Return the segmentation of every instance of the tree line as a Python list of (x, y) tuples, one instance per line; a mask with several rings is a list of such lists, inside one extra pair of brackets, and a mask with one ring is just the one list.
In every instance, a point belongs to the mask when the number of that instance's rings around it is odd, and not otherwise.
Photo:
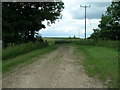
[(2, 34), (3, 46), (8, 47), (6, 46), (10, 43), (23, 43), (31, 41), (35, 41), (36, 40), (34, 36), (37, 34), (36, 32), (43, 28), (45, 28), (45, 26), (42, 22), (46, 20), (48, 25), (55, 23), (56, 20), (61, 18), (62, 17), (61, 12), (64, 8), (64, 3), (62, 2), (3, 2), (2, 5)]
[(106, 8), (108, 9), (107, 10), (105, 14), (103, 15), (102, 15), (100, 23), (98, 26), (100, 28), (94, 29), (93, 28), (94, 32), (94, 34), (93, 32), (89, 38), (93, 39), (97, 39), (98, 41), (98, 39), (105, 40), (120, 40), (120, 1), (118, 2), (112, 2), (110, 6)]

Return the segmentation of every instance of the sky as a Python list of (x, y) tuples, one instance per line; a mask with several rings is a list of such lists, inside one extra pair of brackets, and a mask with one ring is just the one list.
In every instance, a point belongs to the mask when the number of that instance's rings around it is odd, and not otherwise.
[(61, 20), (60, 18), (59, 22), (57, 19), (55, 23), (56, 24), (51, 24), (51, 26), (47, 26), (47, 22), (46, 21), (42, 22), (46, 25), (46, 28), (39, 31), (39, 35), (41, 35), (43, 37), (71, 37), (75, 36), (77, 37), (84, 38), (85, 36), (84, 37), (85, 29), (85, 17), (84, 19), (85, 14), (85, 10), (82, 6), (81, 8), (80, 5), (91, 5), (91, 7), (88, 7), (87, 10), (87, 17), (86, 22), (87, 30), (86, 28), (87, 33), (87, 37), (88, 37), (93, 33), (93, 29), (99, 28), (98, 27), (99, 22), (101, 19), (102, 14), (105, 14), (106, 8), (112, 3), (110, 2), (112, 1), (108, 0), (104, 2), (96, 2), (91, 0), (91, 2), (90, 2), (83, 0), (85, 1), (80, 0), (82, 1), (76, 0), (61, 0), (65, 3), (64, 4), (65, 7), (61, 13), (63, 16)]

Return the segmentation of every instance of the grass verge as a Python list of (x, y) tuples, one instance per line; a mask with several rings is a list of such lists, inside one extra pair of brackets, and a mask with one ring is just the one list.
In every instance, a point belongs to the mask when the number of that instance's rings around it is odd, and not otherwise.
[(54, 45), (51, 46), (48, 46), (48, 47), (35, 50), (30, 52), (16, 57), (8, 60), (4, 60), (2, 63), (2, 71), (3, 73), (8, 72), (14, 67), (20, 64), (32, 61), (34, 57), (35, 58), (39, 56), (49, 52), (56, 49), (58, 47)]
[(116, 50), (109, 48), (94, 46), (82, 45), (78, 45), (80, 46), (76, 46), (78, 47), (78, 51), (81, 53), (82, 52), (84, 54), (85, 58), (83, 61), (83, 65), (85, 68), (87, 75), (93, 77), (98, 77), (104, 84), (108, 86), (108, 88), (118, 88), (118, 52)]
[(45, 42), (28, 42), (30, 43), (26, 43), (19, 45), (17, 45), (13, 47), (12, 46), (10, 47), (4, 48), (2, 51), (2, 60), (6, 60), (11, 58), (15, 58), (17, 56), (30, 52), (34, 50), (44, 48), (48, 46), (49, 45)]

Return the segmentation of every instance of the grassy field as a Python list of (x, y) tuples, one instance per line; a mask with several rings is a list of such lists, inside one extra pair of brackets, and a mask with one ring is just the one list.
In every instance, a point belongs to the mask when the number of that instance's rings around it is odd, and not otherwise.
[(78, 38), (42, 38), (45, 40), (49, 42), (49, 44), (53, 44), (56, 43), (60, 44), (67, 43), (75, 43), (79, 45), (89, 45), (100, 46), (104, 47), (113, 48), (117, 50), (120, 50), (120, 46), (119, 48), (120, 44), (120, 41), (104, 40), (100, 40), (86, 39), (86, 40)]
[[(59, 45), (67, 43), (69, 45), (73, 45), (78, 47), (77, 51), (79, 54), (83, 53), (81, 54), (85, 57), (84, 60), (82, 60), (82, 63), (88, 76), (93, 77), (99, 78), (103, 83), (109, 87), (118, 87), (118, 52), (116, 48), (118, 48), (117, 41), (99, 41), (99, 43), (95, 42), (92, 40), (87, 40), (73, 39), (63, 38), (65, 39), (60, 38), (54, 39), (56, 38), (44, 38), (44, 40), (47, 40), (49, 44), (49, 46), (42, 48), (43, 44), (42, 46), (39, 46), (39, 44), (31, 44), (15, 47), (11, 47), (5, 50), (3, 50), (3, 55), (4, 59), (2, 63), (3, 63), (2, 67), (3, 71), (3, 73), (9, 71), (16, 66), (22, 63), (29, 62), (33, 62), (34, 60), (34, 58), (39, 57), (37, 56), (42, 55), (51, 51), (57, 48), (58, 47), (54, 44), (58, 44)], [(81, 64), (81, 60), (79, 63)]]
[(85, 57), (85, 59), (83, 61), (83, 65), (85, 69), (87, 74), (91, 77), (95, 77), (99, 78), (102, 82), (109, 87), (118, 87), (118, 52), (116, 50), (109, 48), (94, 46), (81, 45), (77, 45), (78, 49), (78, 50), (81, 54), (81, 51)]
[(4, 73), (9, 71), (16, 66), (20, 64), (29, 62), (30, 63), (34, 61), (34, 57), (35, 58), (39, 56), (39, 58), (41, 54), (42, 55), (46, 53), (48, 53), (53, 50), (57, 48), (55, 45), (51, 45), (53, 46), (48, 46), (48, 47), (35, 50), (22, 55), (20, 55), (14, 58), (12, 58), (8, 60), (4, 60), (2, 63), (2, 72)]
[(64, 43), (69, 42), (67, 43), (71, 42), (70, 43), (77, 41), (76, 42), (80, 40), (77, 38), (76, 39), (72, 38), (42, 38), (45, 40), (49, 43), (49, 45), (57, 43)]

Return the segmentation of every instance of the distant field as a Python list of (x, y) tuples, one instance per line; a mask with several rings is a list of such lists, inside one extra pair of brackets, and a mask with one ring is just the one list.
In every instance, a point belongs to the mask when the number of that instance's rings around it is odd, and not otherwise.
[(51, 44), (58, 43), (58, 44), (62, 43), (60, 44), (65, 43), (74, 43), (80, 45), (89, 45), (100, 46), (104, 47), (113, 48), (120, 51), (120, 46), (119, 48), (120, 42), (120, 41), (104, 40), (98, 40), (88, 39), (86, 40), (78, 38), (43, 38), (43, 39), (48, 41), (50, 45)]
[(50, 45), (55, 43), (55, 40), (57, 39), (51, 38), (43, 38), (43, 40), (48, 41), (48, 42)]
[(42, 38), (47, 41), (48, 41), (50, 45), (53, 44), (57, 43), (55, 42), (62, 43), (67, 42), (71, 42), (71, 43), (75, 41), (79, 41), (81, 39), (77, 38)]

